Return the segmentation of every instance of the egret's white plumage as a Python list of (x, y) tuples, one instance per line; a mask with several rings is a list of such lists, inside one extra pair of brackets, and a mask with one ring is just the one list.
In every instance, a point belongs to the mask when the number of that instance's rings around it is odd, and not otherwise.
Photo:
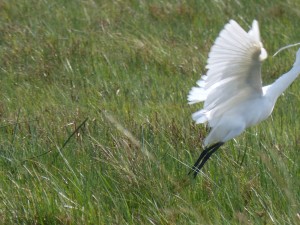
[(291, 70), (283, 75), (272, 84), (262, 88), (261, 69), (261, 64), (267, 57), (267, 53), (260, 40), (260, 36), (258, 22), (254, 19), (251, 30), (247, 32), (243, 29), (233, 19), (229, 22), (220, 33), (210, 51), (206, 68), (208, 70), (206, 75), (203, 75), (197, 83), (198, 87), (193, 87), (189, 93), (188, 98), (189, 104), (192, 104), (204, 101), (203, 109), (194, 113), (191, 117), (198, 123), (203, 123), (207, 122), (212, 129), (204, 141), (204, 150), (193, 167), (195, 177), (201, 168), (211, 155), (225, 142), (239, 135), (248, 127), (258, 123), (268, 117), (271, 113), (277, 99), (280, 95), (296, 78), (300, 72), (300, 50), (298, 50), (296, 60)]

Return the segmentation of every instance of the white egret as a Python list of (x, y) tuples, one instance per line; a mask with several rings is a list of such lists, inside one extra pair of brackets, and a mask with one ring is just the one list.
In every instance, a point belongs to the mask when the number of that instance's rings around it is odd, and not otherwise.
[(202, 76), (197, 83), (198, 87), (193, 87), (190, 91), (188, 97), (189, 104), (192, 104), (204, 101), (203, 109), (194, 113), (192, 117), (197, 124), (207, 122), (211, 129), (203, 144), (204, 149), (190, 172), (195, 177), (206, 162), (215, 151), (227, 141), (241, 134), (247, 128), (260, 122), (268, 117), (271, 113), (277, 99), (289, 86), (297, 77), (300, 72), (300, 48), (297, 53), (295, 62), (291, 70), (283, 75), (270, 85), (262, 87), (261, 72), (261, 64), (267, 57), (267, 53), (260, 40), (260, 36), (258, 22), (254, 19), (251, 30), (247, 33), (235, 20), (230, 20), (221, 32), (213, 45), (209, 54), (206, 69), (208, 69), (207, 74)]

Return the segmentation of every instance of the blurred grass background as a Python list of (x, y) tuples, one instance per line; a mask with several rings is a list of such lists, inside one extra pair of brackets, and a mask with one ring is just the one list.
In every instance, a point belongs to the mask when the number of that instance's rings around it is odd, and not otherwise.
[(224, 1), (184, 0), (165, 1), (151, 0), (50, 0), (1, 0), (0, 5), (0, 80), (1, 84), (0, 113), (0, 163), (1, 167), (0, 190), (0, 224), (281, 224), (300, 224), (300, 190), (299, 147), (300, 127), (299, 116), (300, 85), (297, 79), (276, 104), (272, 117), (222, 147), (205, 166), (201, 175), (195, 180), (188, 179), (187, 172), (201, 151), (201, 143), (207, 132), (204, 126), (194, 124), (190, 115), (202, 105), (188, 106), (186, 99), (189, 90), (205, 71), (206, 60), (210, 48), (221, 29), (230, 19), (234, 19), (248, 30), (254, 18), (260, 22), (262, 40), (270, 56), (263, 65), (263, 79), (265, 84), (272, 82), (292, 66), (297, 48), (286, 50), (275, 57), (271, 57), (279, 48), (288, 44), (299, 42), (300, 34), (300, 2), (295, 0), (285, 1), (228, 0)]

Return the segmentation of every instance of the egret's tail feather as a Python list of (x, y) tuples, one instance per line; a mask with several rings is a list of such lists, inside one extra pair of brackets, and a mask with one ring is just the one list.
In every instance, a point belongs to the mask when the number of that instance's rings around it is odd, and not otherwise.
[(193, 87), (190, 91), (188, 95), (188, 100), (189, 104), (192, 104), (200, 102), (205, 101), (207, 97), (207, 94), (204, 87), (205, 87), (205, 81), (207, 77), (206, 75), (202, 75), (201, 79), (197, 81), (197, 83), (198, 87)]
[(190, 91), (188, 96), (188, 100), (189, 104), (194, 104), (200, 102), (205, 101), (206, 97), (206, 94), (204, 89), (200, 87), (193, 87)]
[(202, 110), (198, 111), (192, 114), (192, 119), (197, 123), (195, 124), (204, 123), (208, 120), (207, 115), (207, 111), (205, 110)]

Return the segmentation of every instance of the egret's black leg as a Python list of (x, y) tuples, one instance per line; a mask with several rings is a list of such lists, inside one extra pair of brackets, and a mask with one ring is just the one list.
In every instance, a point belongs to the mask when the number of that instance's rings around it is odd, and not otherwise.
[(189, 175), (192, 171), (193, 173), (194, 178), (195, 178), (200, 170), (204, 165), (206, 162), (215, 151), (221, 147), (224, 143), (225, 142), (219, 142), (205, 149), (204, 150), (201, 154), (198, 159), (194, 165), (192, 169), (189, 173)]
[(204, 158), (206, 154), (208, 154), (209, 151), (215, 147), (218, 143), (215, 144), (209, 147), (204, 149), (195, 163), (192, 168), (192, 170), (187, 174), (190, 174), (196, 170), (198, 166), (198, 165), (203, 158)]
[[(206, 162), (214, 152), (220, 148), (224, 143), (221, 142), (213, 148), (206, 154), (202, 161), (198, 166), (196, 171), (194, 173), (194, 177), (196, 177), (197, 173), (199, 172)], [(196, 175), (195, 173), (196, 172)]]

